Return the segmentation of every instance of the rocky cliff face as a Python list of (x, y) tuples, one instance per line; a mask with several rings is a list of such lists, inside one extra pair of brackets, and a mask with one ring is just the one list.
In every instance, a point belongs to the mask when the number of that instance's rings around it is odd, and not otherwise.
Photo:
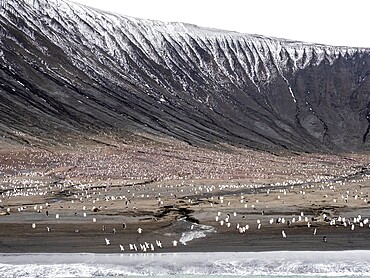
[(62, 0), (1, 0), (0, 5), (0, 130), (3, 142), (33, 144), (53, 144), (98, 133), (124, 137), (128, 134), (143, 133), (173, 137), (196, 145), (224, 143), (260, 149), (288, 149), (300, 151), (360, 151), (369, 149), (370, 87), (370, 49), (326, 46), (203, 28), (191, 25), (144, 20), (106, 13)]

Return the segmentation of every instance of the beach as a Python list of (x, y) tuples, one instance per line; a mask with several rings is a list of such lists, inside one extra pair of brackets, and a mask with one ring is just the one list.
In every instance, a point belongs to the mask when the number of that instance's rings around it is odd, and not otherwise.
[(185, 252), (243, 252), (297, 250), (313, 251), (370, 250), (369, 201), (370, 176), (368, 156), (355, 154), (337, 155), (321, 154), (273, 153), (241, 149), (225, 146), (215, 149), (189, 146), (178, 142), (159, 142), (145, 141), (139, 144), (115, 144), (106, 142), (80, 149), (44, 150), (37, 148), (1, 149), (0, 188), (0, 253), (162, 253)]

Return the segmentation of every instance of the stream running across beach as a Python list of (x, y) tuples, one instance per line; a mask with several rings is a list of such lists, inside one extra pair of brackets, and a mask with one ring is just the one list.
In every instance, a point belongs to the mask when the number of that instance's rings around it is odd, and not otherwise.
[(188, 278), (203, 277), (314, 277), (370, 277), (370, 251), (329, 251), (325, 252), (297, 251), (279, 251), (275, 252), (213, 253), (172, 253), (150, 254), (97, 254), (83, 253), (61, 254), (48, 254), (44, 253), (36, 254), (0, 254), (0, 269), (1, 277), (139, 277), (152, 276), (165, 278), (170, 277), (184, 277)]

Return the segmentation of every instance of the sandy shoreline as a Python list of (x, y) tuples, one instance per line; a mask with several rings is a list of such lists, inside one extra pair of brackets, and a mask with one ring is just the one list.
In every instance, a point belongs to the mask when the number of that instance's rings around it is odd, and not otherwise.
[[(163, 248), (155, 247), (155, 251), (147, 250), (146, 253), (183, 252), (248, 252), (271, 251), (328, 251), (351, 250), (370, 250), (370, 234), (368, 229), (359, 230), (354, 232), (343, 228), (330, 229), (321, 227), (320, 233), (313, 235), (311, 230), (299, 228), (285, 229), (288, 238), (282, 239), (280, 229), (272, 229), (261, 232), (252, 232), (243, 235), (233, 232), (225, 232), (210, 234), (203, 238), (193, 240), (184, 245), (179, 243), (177, 247), (172, 246), (171, 238), (179, 238), (179, 235), (169, 236), (162, 235), (154, 231), (139, 236), (134, 232), (123, 232), (115, 235), (81, 225), (70, 225), (62, 224), (54, 226), (52, 232), (46, 234), (46, 227), (41, 231), (25, 231), (24, 224), (14, 224), (10, 225), (1, 225), (1, 234), (0, 253), (128, 253), (144, 253), (139, 247), (146, 242), (156, 244), (154, 239), (161, 240)], [(139, 251), (129, 250), (129, 243), (135, 243)], [(107, 246), (103, 238), (109, 238), (111, 245)], [(80, 233), (73, 232), (75, 227), (81, 227)], [(327, 242), (322, 242), (323, 235), (327, 236)], [(125, 251), (120, 250), (119, 244), (124, 245)], [(4, 229), (13, 233), (11, 234), (4, 233)]]
[[(41, 151), (2, 151), (0, 175), (0, 253), (56, 253), (181, 252), (237, 252), (291, 250), (351, 250), (370, 249), (370, 207), (369, 203), (370, 174), (367, 169), (369, 161), (367, 156), (293, 155), (274, 155), (240, 151), (218, 152), (195, 148), (191, 149), (180, 146), (171, 149), (147, 147), (95, 150), (90, 153), (76, 152), (52, 153)], [(206, 236), (181, 243), (184, 235), (196, 237), (200, 235)], [(123, 169), (117, 167), (125, 161), (129, 166)]]

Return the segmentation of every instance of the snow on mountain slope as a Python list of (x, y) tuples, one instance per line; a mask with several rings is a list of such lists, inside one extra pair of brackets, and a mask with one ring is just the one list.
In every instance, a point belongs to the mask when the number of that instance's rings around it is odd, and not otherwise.
[(0, 70), (1, 112), (0, 128), (4, 139), (21, 142), (25, 137), (40, 144), (52, 144), (56, 139), (63, 140), (65, 132), (81, 136), (93, 133), (112, 133), (122, 137), (127, 133), (147, 133), (178, 138), (192, 144), (228, 143), (262, 149), (288, 149), (310, 151), (324, 150), (347, 151), (368, 149), (370, 97), (370, 49), (319, 45), (197, 27), (193, 25), (145, 20), (107, 13), (62, 0), (2, 0), (0, 14)]

